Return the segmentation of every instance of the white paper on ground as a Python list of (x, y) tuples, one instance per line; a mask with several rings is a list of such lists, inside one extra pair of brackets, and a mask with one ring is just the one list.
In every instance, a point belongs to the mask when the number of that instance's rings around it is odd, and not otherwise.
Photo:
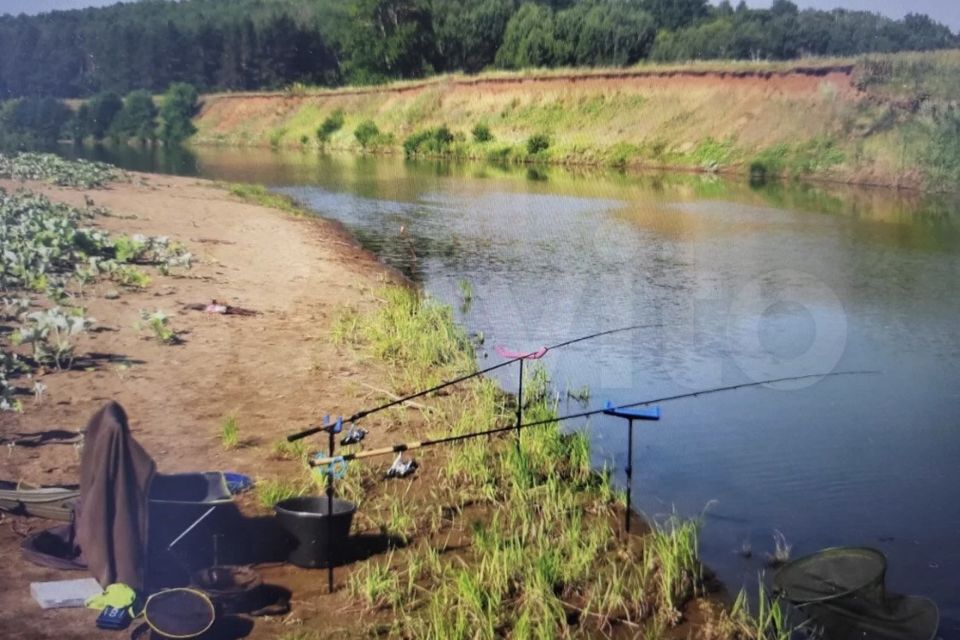
[(60, 608), (83, 607), (86, 600), (93, 596), (101, 594), (103, 590), (94, 578), (90, 578), (46, 582), (30, 583), (30, 589), (31, 595), (43, 609)]

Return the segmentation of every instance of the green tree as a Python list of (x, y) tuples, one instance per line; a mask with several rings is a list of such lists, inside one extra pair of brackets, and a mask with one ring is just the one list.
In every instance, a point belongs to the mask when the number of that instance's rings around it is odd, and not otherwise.
[(517, 7), (517, 0), (434, 0), (432, 6), (433, 27), (436, 40), (437, 59), (441, 70), (446, 71), (460, 70), (472, 73), (477, 72), (494, 63), (497, 50), (503, 40), (507, 25)]
[(89, 131), (95, 140), (102, 140), (108, 132), (116, 117), (123, 108), (123, 100), (114, 92), (104, 92), (96, 95), (89, 102)]
[(645, 57), (653, 43), (656, 33), (653, 18), (641, 8), (639, 2), (632, 0), (594, 0), (580, 3), (557, 14), (556, 23), (556, 40), (564, 55), (557, 62), (561, 64), (597, 66), (602, 65), (624, 65), (631, 64)]
[(110, 133), (113, 137), (123, 140), (136, 139), (143, 143), (156, 139), (156, 120), (158, 111), (149, 92), (144, 90), (136, 90), (126, 96), (123, 108), (115, 119)]
[(496, 55), (496, 64), (501, 67), (511, 69), (534, 67), (552, 66), (558, 58), (558, 44), (555, 38), (554, 13), (550, 7), (528, 2), (520, 7), (510, 20), (506, 29), (503, 42)]
[(409, 78), (422, 76), (433, 71), (435, 52), (434, 36), (429, 2), (425, 0), (353, 0), (352, 9), (353, 26), (349, 33), (348, 75), (360, 82), (378, 82), (390, 78)]
[(11, 149), (25, 150), (52, 146), (58, 141), (72, 115), (70, 109), (62, 102), (53, 98), (24, 98), (0, 104), (0, 146)]
[(709, 12), (707, 0), (643, 0), (642, 7), (652, 15), (658, 27), (667, 29), (674, 30), (690, 25), (707, 16)]
[(161, 122), (160, 135), (165, 144), (177, 144), (197, 132), (191, 120), (198, 110), (198, 93), (192, 85), (184, 83), (173, 83), (164, 95), (159, 112)]

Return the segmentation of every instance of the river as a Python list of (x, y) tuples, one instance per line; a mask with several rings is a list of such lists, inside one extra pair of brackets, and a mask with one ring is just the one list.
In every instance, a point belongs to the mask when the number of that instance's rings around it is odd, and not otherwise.
[[(524, 168), (294, 152), (205, 148), (166, 156), (162, 150), (82, 150), (81, 154), (128, 168), (265, 184), (292, 196), (316, 213), (343, 222), (366, 247), (422, 285), (432, 295), (456, 306), (467, 329), (483, 336), (482, 364), (496, 363), (495, 344), (523, 351), (624, 324), (661, 324), (656, 328), (610, 336), (552, 352), (544, 359), (564, 412), (583, 410), (565, 392), (589, 386), (589, 408), (753, 381), (831, 371), (873, 371), (877, 373), (806, 379), (663, 403), (661, 421), (637, 423), (633, 487), (634, 507), (654, 519), (668, 515), (703, 516), (702, 557), (729, 588), (754, 587), (778, 531), (783, 533), (795, 557), (830, 545), (876, 546), (889, 557), (888, 590), (932, 597), (942, 610), (941, 636), (960, 637), (960, 242), (960, 204), (886, 190), (779, 184), (752, 187), (743, 180), (684, 174), (638, 174), (553, 168)], [(625, 423), (612, 417), (589, 422), (596, 465), (611, 464), (622, 484), (626, 441)], [(470, 282), (472, 304), (461, 305), (460, 281)], [(517, 388), (514, 371), (499, 378), (508, 390)]]

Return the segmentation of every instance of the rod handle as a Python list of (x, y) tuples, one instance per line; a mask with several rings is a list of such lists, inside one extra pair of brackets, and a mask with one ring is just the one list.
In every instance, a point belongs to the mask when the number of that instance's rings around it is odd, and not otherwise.
[(324, 427), (311, 427), (303, 431), (287, 436), (287, 442), (294, 442), (318, 433), (324, 431)]

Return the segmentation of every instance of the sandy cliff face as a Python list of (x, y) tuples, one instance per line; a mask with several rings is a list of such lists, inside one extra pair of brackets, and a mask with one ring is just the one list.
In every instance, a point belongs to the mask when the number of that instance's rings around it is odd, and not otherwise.
[[(807, 65), (750, 65), (727, 63), (686, 67), (440, 78), (390, 86), (299, 93), (224, 94), (205, 96), (194, 143), (317, 148), (316, 128), (329, 114), (342, 109), (345, 125), (331, 136), (327, 148), (362, 150), (352, 131), (366, 119), (377, 124), (382, 136), (365, 151), (401, 152), (404, 139), (417, 132), (446, 124), (456, 139), (444, 152), (454, 156), (519, 161), (670, 167), (712, 171), (749, 172), (819, 178), (895, 186), (923, 186), (926, 148), (935, 143), (936, 108), (950, 102), (949, 97), (933, 95), (919, 83), (906, 87), (892, 71), (879, 82), (865, 75), (863, 63)], [(926, 71), (930, 77), (960, 69), (959, 53), (936, 54), (939, 62)], [(546, 134), (550, 148), (531, 157), (525, 142), (534, 134)], [(495, 139), (481, 144), (469, 132), (479, 123), (488, 125)]]

